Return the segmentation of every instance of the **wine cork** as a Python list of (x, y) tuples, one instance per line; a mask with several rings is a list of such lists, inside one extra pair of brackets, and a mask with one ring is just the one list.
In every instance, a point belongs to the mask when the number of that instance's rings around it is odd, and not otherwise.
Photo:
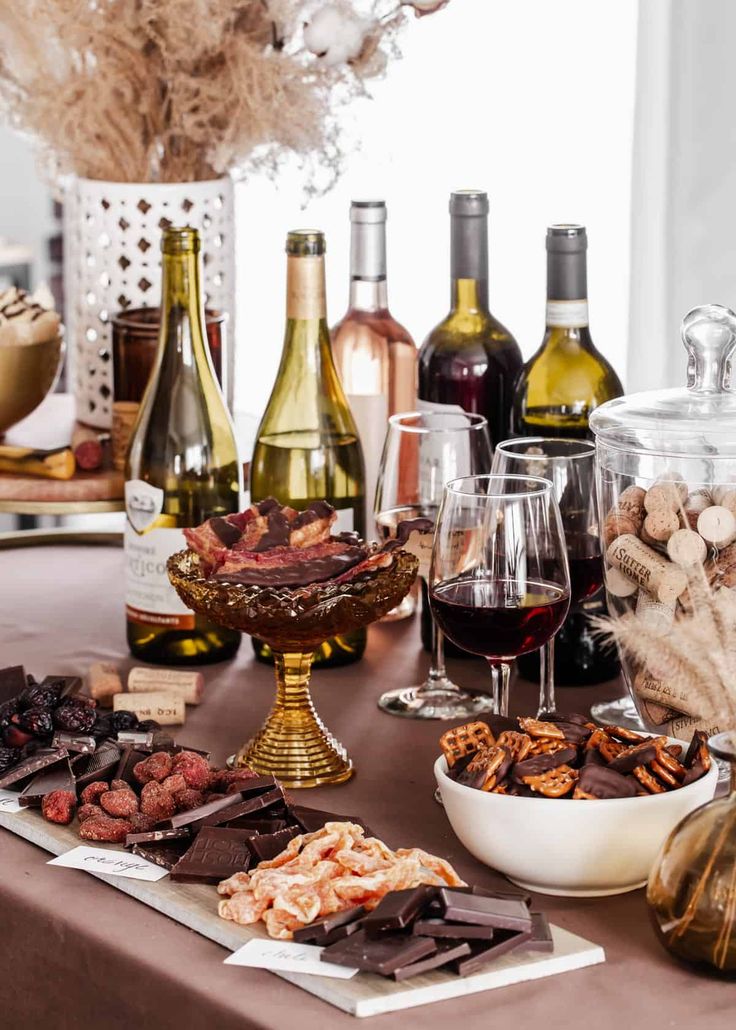
[(643, 488), (633, 485), (626, 488), (619, 496), (616, 503), (606, 517), (603, 528), (603, 537), (606, 548), (618, 536), (628, 533), (638, 535), (641, 529), (645, 514), (643, 503), (645, 492)]
[(689, 529), (677, 529), (669, 538), (667, 542), (667, 552), (671, 561), (680, 566), (689, 567), (704, 563), (707, 556), (707, 547), (702, 537), (697, 533)]
[(202, 699), (204, 687), (204, 678), (201, 672), (190, 670), (153, 669), (142, 667), (134, 667), (129, 672), (127, 684), (127, 690), (134, 693), (161, 692), (171, 693), (181, 697), (186, 704), (199, 704)]
[(141, 721), (152, 719), (163, 725), (183, 724), (185, 720), (185, 702), (181, 696), (168, 692), (159, 691), (146, 693), (128, 693), (116, 694), (113, 699), (113, 707), (115, 711), (124, 710), (133, 712)]
[(669, 603), (662, 603), (651, 596), (647, 591), (642, 589), (638, 595), (636, 605), (636, 615), (647, 628), (661, 635), (666, 634), (673, 626), (676, 601)]
[(622, 571), (652, 595), (654, 599), (663, 603), (673, 603), (687, 588), (687, 576), (681, 568), (669, 562), (633, 535), (625, 534), (614, 541), (609, 547), (606, 553), (607, 562)]
[(642, 525), (642, 536), (658, 543), (666, 543), (669, 539), (680, 527), (680, 521), (676, 512), (665, 508), (659, 508), (647, 515)]
[(700, 488), (689, 493), (684, 503), (680, 514), (683, 527), (693, 530), (697, 530), (697, 521), (700, 514), (707, 508), (713, 505), (713, 500), (707, 489)]
[(696, 718), (699, 714), (700, 706), (697, 699), (682, 689), (675, 687), (646, 670), (640, 670), (637, 674), (634, 681), (634, 689), (636, 696), (649, 703), (655, 703), (662, 707), (668, 708), (681, 715)]
[(664, 726), (679, 715), (674, 710), (661, 705), (655, 702), (642, 700), (640, 698), (640, 707), (647, 722), (655, 726), (660, 727)]
[(685, 714), (681, 715), (679, 713), (669, 722), (669, 734), (673, 737), (688, 742), (690, 741), (696, 730), (701, 730), (708, 737), (712, 736), (720, 732), (723, 727), (717, 723), (705, 718), (696, 717), (692, 717)]
[(613, 567), (608, 567), (605, 571), (604, 575), (606, 588), (608, 589), (609, 593), (618, 598), (625, 598), (636, 594), (639, 589), (637, 582), (631, 579), (618, 569)]
[(732, 480), (724, 484), (719, 484), (715, 485), (710, 488), (710, 494), (712, 498), (712, 503), (721, 506), (728, 506), (724, 502), (727, 497), (732, 494), (736, 494), (736, 483)]
[(90, 666), (87, 676), (87, 686), (89, 695), (97, 701), (102, 707), (109, 707), (113, 704), (113, 696), (123, 691), (122, 681), (115, 665), (107, 662), (98, 662)]
[(643, 502), (646, 512), (651, 513), (661, 509), (673, 511), (678, 511), (682, 506), (688, 495), (688, 488), (679, 474), (673, 472), (664, 474), (658, 477), (646, 492)]
[(713, 505), (702, 511), (697, 520), (697, 530), (706, 542), (720, 548), (725, 547), (736, 539), (736, 516), (726, 508), (718, 505)]

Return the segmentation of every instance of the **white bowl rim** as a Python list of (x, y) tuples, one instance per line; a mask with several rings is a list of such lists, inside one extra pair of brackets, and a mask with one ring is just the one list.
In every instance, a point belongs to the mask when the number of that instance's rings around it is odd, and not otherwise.
[[(488, 791), (483, 791), (458, 782), (447, 775), (446, 766), (446, 759), (444, 755), (439, 755), (434, 764), (435, 779), (442, 788), (446, 782), (452, 790), (456, 790), (460, 793), (467, 792), (473, 795), (487, 798), (506, 799), (510, 801), (532, 803), (538, 806), (543, 803), (553, 803), (558, 804), (563, 798), (528, 797), (498, 794)], [(682, 791), (686, 791), (698, 784), (704, 784), (710, 779), (718, 779), (718, 767), (716, 761), (712, 759), (710, 768), (703, 776), (689, 784), (674, 791), (666, 791), (661, 794), (652, 794), (645, 797), (636, 795), (634, 797), (602, 799), (576, 799), (580, 801), (585, 800), (585, 807), (616, 804), (654, 802)], [(676, 738), (668, 738), (669, 744), (678, 744), (687, 749), (689, 744)]]

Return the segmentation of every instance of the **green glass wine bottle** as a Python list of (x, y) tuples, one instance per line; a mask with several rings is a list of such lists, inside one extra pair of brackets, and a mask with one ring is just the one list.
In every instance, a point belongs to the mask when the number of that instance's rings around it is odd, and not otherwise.
[[(333, 359), (326, 316), (325, 283), (325, 240), (322, 232), (294, 231), (287, 235), (287, 318), (283, 351), (274, 386), (259, 428), (251, 465), (251, 500), (256, 503), (270, 495), (300, 511), (315, 499), (325, 499), (337, 510), (336, 532), (355, 530), (365, 536), (365, 472), (360, 440)], [(367, 632), (363, 629), (327, 640), (315, 654), (315, 664), (325, 666), (345, 664), (360, 659), (365, 649)], [(267, 662), (271, 657), (268, 646), (254, 638), (256, 657)]]
[(168, 228), (163, 235), (161, 323), (157, 356), (129, 445), (125, 473), (125, 559), (127, 638), (132, 655), (146, 662), (169, 665), (210, 663), (232, 657), (240, 646), (241, 633), (218, 626), (188, 610), (168, 580), (165, 563), (171, 554), (186, 547), (182, 528), (196, 526), (208, 518), (239, 511), (242, 470), (237, 453), (233, 427), (215, 375), (204, 329), (205, 322), (200, 283), (199, 233), (193, 228)]

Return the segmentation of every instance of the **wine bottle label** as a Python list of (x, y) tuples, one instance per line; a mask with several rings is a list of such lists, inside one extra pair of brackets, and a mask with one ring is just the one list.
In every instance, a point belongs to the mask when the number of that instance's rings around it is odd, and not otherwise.
[(139, 624), (188, 630), (195, 629), (195, 615), (184, 605), (169, 580), (166, 569), (167, 560), (174, 552), (187, 548), (182, 530), (171, 525), (173, 518), (162, 513), (165, 491), (141, 480), (133, 480), (125, 483), (126, 523), (124, 537), (125, 559), (125, 594), (127, 619)]
[(548, 300), (546, 306), (546, 323), (547, 327), (579, 328), (588, 326), (589, 322), (587, 300)]

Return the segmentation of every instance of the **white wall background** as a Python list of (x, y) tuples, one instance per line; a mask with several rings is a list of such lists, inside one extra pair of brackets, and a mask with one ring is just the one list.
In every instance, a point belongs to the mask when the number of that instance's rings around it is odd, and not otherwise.
[(238, 231), (241, 245), (238, 273), (239, 321), (237, 407), (258, 414), (265, 404), (277, 366), (283, 334), (284, 235), (292, 227), (317, 227), (328, 233), (328, 309), (332, 322), (341, 317), (347, 300), (348, 208), (351, 197), (384, 197), (389, 203), (389, 287), (392, 310), (420, 341), (447, 308), (449, 261), (448, 193), (455, 188), (476, 187), (488, 190), (491, 204), (491, 307), (517, 337), (526, 357), (538, 346), (543, 329), (545, 278), (544, 229), (549, 222), (578, 221), (588, 225), (591, 326), (594, 338), (625, 379), (628, 309), (631, 155), (635, 78), (637, 0), (452, 0), (444, 11), (411, 24), (404, 37), (404, 60), (390, 66), (387, 78), (373, 89), (374, 100), (352, 108), (349, 127), (361, 145), (333, 192), (303, 208), (298, 173), (284, 174), (276, 184), (256, 178), (238, 187)]
[(34, 286), (48, 277), (47, 246), (48, 238), (55, 229), (52, 214), (52, 204), (50, 190), (40, 181), (36, 168), (34, 155), (27, 141), (6, 127), (0, 127), (0, 238), (15, 243), (30, 245), (34, 254), (32, 273)]

